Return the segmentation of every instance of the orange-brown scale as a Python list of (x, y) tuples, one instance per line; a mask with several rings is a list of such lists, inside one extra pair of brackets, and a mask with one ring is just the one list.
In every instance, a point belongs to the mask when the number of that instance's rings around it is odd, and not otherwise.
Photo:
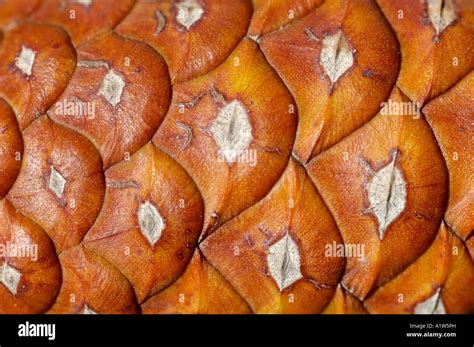
[(220, 273), (203, 257), (198, 249), (194, 255), (183, 274), (178, 280), (154, 296), (150, 298), (141, 305), (143, 314), (244, 314), (253, 312), (242, 298)]
[(448, 226), (464, 240), (474, 233), (474, 181), (473, 177), (474, 167), (474, 136), (474, 72), (471, 72), (452, 88), (429, 103), (423, 108), (423, 112), (432, 128), (437, 139), (447, 165), (449, 173), (449, 201), (444, 219)]
[(81, 246), (75, 246), (62, 253), (59, 257), (62, 269), (63, 278), (60, 292), (53, 306), (49, 309), (47, 313), (52, 314), (78, 314), (82, 313), (115, 314), (134, 314), (141, 313), (132, 287), (125, 277), (114, 267), (101, 257)]
[[(385, 101), (389, 95), (396, 80), (399, 69), (399, 57), (396, 39), (374, 0), (347, 1), (336, 0), (326, 2), (301, 20), (287, 28), (268, 34), (259, 42), (266, 57), (282, 78), (295, 98), (298, 106), (299, 116), (298, 130), (293, 152), (300, 162), (306, 163), (314, 156), (335, 144), (371, 119), (379, 111), (381, 102)], [(337, 80), (333, 81), (325, 70), (321, 56), (325, 39), (342, 31), (341, 39), (347, 43), (346, 59), (351, 53), (353, 62)], [(342, 51), (338, 48), (337, 55)]]
[(425, 253), (424, 253), (406, 269), (392, 280), (380, 288), (364, 302), (370, 313), (414, 313), (419, 309), (420, 303), (422, 303), (440, 291), (439, 301), (446, 313), (474, 313), (474, 265), (464, 244), (442, 223), (436, 238)]
[[(12, 293), (1, 281), (0, 275), (0, 314), (36, 314), (45, 312), (54, 302), (62, 282), (60, 265), (52, 242), (40, 227), (22, 214), (6, 199), (1, 199), (0, 204), (0, 245), (2, 245), (2, 253), (0, 257), (0, 269), (7, 264), (21, 275), (16, 288), (16, 294)], [(17, 251), (22, 253), (5, 254), (5, 250), (10, 249), (11, 246), (16, 247)]]
[[(392, 114), (390, 110), (387, 114), (378, 114), (375, 118), (333, 147), (314, 158), (308, 165), (308, 170), (318, 189), (335, 218), (345, 243), (365, 246), (365, 257), (363, 261), (353, 257), (348, 258), (346, 271), (342, 283), (349, 291), (360, 299), (364, 299), (373, 289), (387, 282), (413, 262), (429, 247), (437, 232), (447, 200), (447, 171), (436, 141), (428, 125), (421, 116)], [(404, 186), (396, 203), (398, 207), (388, 205), (392, 194), (387, 194), (387, 201), (382, 200), (392, 211), (394, 216), (388, 225), (381, 225), (368, 198), (369, 182), (378, 182), (373, 178), (392, 165), (390, 176), (390, 193), (396, 188), (391, 186), (394, 182)], [(390, 98), (391, 102), (410, 102), (396, 88)], [(389, 187), (382, 184), (378, 191), (384, 191)], [(394, 181), (396, 174), (400, 182)]]
[[(0, 47), (0, 94), (10, 105), (16, 114), (20, 128), (22, 131), (34, 120), (46, 112), (59, 97), (69, 82), (74, 71), (76, 62), (76, 53), (66, 32), (60, 28), (55, 26), (29, 23), (20, 23), (6, 30), (2, 45)], [(32, 66), (31, 75), (25, 74), (17, 65), (22, 53), (31, 49), (35, 54)]]
[(95, 0), (88, 4), (77, 1), (63, 0), (48, 0), (42, 2), (30, 17), (34, 21), (42, 23), (48, 23), (63, 27), (68, 32), (75, 47), (85, 43), (98, 35), (111, 30), (127, 15), (134, 5), (135, 0)]
[[(460, 0), (452, 1), (456, 15), (456, 19), (437, 36), (434, 25), (430, 21), (428, 13), (428, 1), (396, 0), (376, 0), (381, 8), (394, 30), (400, 43), (401, 55), (401, 67), (397, 82), (398, 86), (411, 100), (424, 103), (437, 96), (455, 84), (474, 67), (474, 12), (471, 0)], [(448, 8), (446, 3), (444, 8)]]
[[(249, 39), (244, 39), (223, 65), (207, 75), (174, 86), (173, 97), (169, 113), (153, 139), (154, 143), (178, 161), (191, 175), (203, 195), (206, 208), (204, 228), (205, 236), (221, 224), (248, 208), (265, 196), (280, 176), (287, 164), (294, 138), (297, 119), (294, 101), (282, 82), (266, 62), (257, 45)], [(240, 153), (255, 154), (255, 163), (251, 160), (229, 161), (218, 156), (222, 153), (211, 130), (223, 108), (234, 101), (240, 103), (245, 111), (233, 116), (240, 122), (248, 123), (251, 128), (251, 143)]]
[[(332, 217), (305, 171), (294, 159), (290, 159), (288, 166), (281, 178), (265, 198), (218, 229), (199, 245), (208, 261), (225, 277), (256, 313), (319, 313), (327, 306), (334, 294), (343, 272), (345, 262), (344, 257), (326, 255), (326, 247), (334, 243), (341, 244), (342, 240)], [(291, 262), (300, 265), (298, 277), (287, 277), (289, 281), (282, 287), (277, 283), (272, 271), (283, 271), (282, 278), (289, 275), (284, 267), (271, 270), (270, 258), (275, 244), (290, 236), (297, 250), (276, 256), (292, 257)]]
[[(137, 41), (124, 38), (114, 33), (105, 33), (78, 48), (78, 66), (62, 96), (48, 112), (52, 119), (75, 130), (89, 138), (96, 146), (101, 154), (105, 168), (128, 157), (149, 141), (160, 125), (168, 109), (171, 96), (171, 88), (166, 65), (162, 57), (147, 45)], [(56, 106), (69, 103), (77, 99), (95, 108), (94, 114), (81, 114), (71, 116)], [(108, 76), (112, 77), (109, 91), (105, 86)], [(110, 92), (108, 98), (104, 96), (104, 90)]]
[(306, 15), (324, 2), (323, 0), (278, 0), (274, 1), (262, 0), (253, 0), (254, 11), (248, 32), (249, 37), (258, 38), (268, 33), (283, 27), (298, 19)]
[[(137, 296), (139, 303), (174, 282), (184, 271), (192, 256), (202, 229), (203, 207), (201, 195), (191, 179), (183, 169), (168, 156), (149, 143), (133, 155), (129, 161), (122, 161), (106, 171), (107, 190), (104, 204), (96, 222), (86, 236), (84, 242), (85, 247), (99, 254), (120, 270), (132, 284)], [(154, 226), (163, 226), (158, 238), (147, 239), (140, 217), (140, 208), (145, 207), (151, 208), (150, 203), (162, 220), (162, 225), (155, 214)]]
[[(94, 147), (86, 138), (71, 130), (55, 123), (46, 116), (42, 116), (30, 125), (23, 133), (24, 145), (25, 145), (22, 166), (18, 177), (7, 196), (16, 208), (40, 225), (52, 239), (59, 254), (64, 250), (80, 243), (86, 233), (94, 222), (102, 205), (104, 194), (104, 177), (100, 155)], [(56, 181), (64, 181), (63, 187)]]
[(17, 177), (20, 170), (23, 151), (23, 142), (15, 115), (9, 105), (2, 99), (0, 99), (0, 180), (0, 199), (4, 197), (13, 184)]
[(183, 1), (168, 0), (157, 2), (152, 2), (144, 0), (139, 0), (130, 13), (118, 26), (116, 30), (119, 34), (149, 43), (163, 55), (169, 67), (171, 78), (173, 84), (185, 81), (207, 73), (216, 68), (225, 61), (228, 56), (239, 43), (245, 35), (252, 10), (251, 2), (247, 0), (222, 1), (206, 0), (197, 0), (196, 2), (203, 10), (202, 17), (187, 29), (175, 19), (178, 14), (177, 5)]

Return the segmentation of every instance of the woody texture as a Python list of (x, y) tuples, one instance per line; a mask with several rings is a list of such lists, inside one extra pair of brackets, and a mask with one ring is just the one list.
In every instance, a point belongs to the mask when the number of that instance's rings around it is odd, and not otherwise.
[(9, 314), (417, 314), (474, 314), (474, 0), (0, 0), (0, 314)]

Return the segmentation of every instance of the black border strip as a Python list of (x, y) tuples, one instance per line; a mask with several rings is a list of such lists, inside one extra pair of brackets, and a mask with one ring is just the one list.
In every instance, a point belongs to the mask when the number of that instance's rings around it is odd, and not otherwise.
[[(421, 345), (474, 346), (474, 315), (345, 315), (244, 315), (240, 316), (210, 315), (115, 315), (0, 315), (0, 347), (22, 344), (101, 344), (125, 344), (130, 345), (151, 344), (155, 345), (178, 344), (196, 345), (201, 344), (259, 344), (277, 344), (292, 345), (303, 344), (356, 345), (360, 344), (391, 345)], [(52, 342), (46, 337), (18, 337), (19, 326), (26, 323), (33, 324), (55, 324), (55, 338)], [(408, 337), (406, 333), (455, 333), (457, 337)]]

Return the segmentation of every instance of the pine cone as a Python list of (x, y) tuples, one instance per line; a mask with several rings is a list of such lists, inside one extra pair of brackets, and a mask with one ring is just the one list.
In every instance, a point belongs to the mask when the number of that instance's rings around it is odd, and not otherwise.
[(474, 8), (469, 0), (0, 0), (0, 313), (158, 314), (163, 313), (217, 314), (284, 313), (358, 314), (363, 313), (474, 313)]

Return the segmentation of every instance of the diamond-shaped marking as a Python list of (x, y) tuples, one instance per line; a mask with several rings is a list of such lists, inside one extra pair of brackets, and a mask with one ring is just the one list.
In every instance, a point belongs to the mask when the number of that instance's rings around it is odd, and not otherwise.
[(415, 307), (414, 314), (446, 314), (446, 310), (443, 302), (441, 296), (441, 290), (439, 287), (438, 290), (430, 297), (424, 301), (419, 303)]
[(86, 304), (83, 309), (82, 314), (87, 315), (94, 315), (98, 313), (93, 310)]
[(178, 11), (176, 18), (176, 20), (188, 30), (189, 30), (192, 25), (200, 20), (204, 12), (204, 11), (200, 4), (195, 0), (184, 0), (176, 4), (176, 7)]
[(369, 208), (365, 211), (376, 217), (379, 227), (379, 237), (381, 241), (384, 237), (385, 233), (390, 224), (398, 218), (405, 208), (407, 196), (406, 182), (400, 169), (395, 165), (397, 157), (397, 152), (395, 152), (390, 162), (386, 165), (377, 171), (373, 171), (369, 164), (362, 161), (361, 163), (366, 170), (370, 175), (366, 188), (369, 202)]
[(17, 295), (17, 291), (18, 285), (21, 279), (21, 274), (19, 271), (12, 267), (7, 264), (9, 263), (4, 263), (4, 264), (0, 266), (0, 283), (2, 283), (13, 295)]
[(297, 245), (287, 231), (284, 237), (269, 247), (269, 250), (267, 256), (267, 261), (270, 272), (271, 275), (276, 282), (281, 292), (282, 291), (303, 277), (301, 270), (300, 257)]
[(110, 69), (104, 78), (98, 94), (104, 97), (111, 105), (115, 107), (121, 100), (122, 95), (124, 87), (125, 87), (125, 83), (122, 77), (112, 69)]
[(52, 166), (50, 166), (51, 170), (50, 174), (49, 187), (56, 195), (59, 198), (63, 197), (64, 187), (65, 189), (66, 179)]
[(210, 130), (217, 145), (219, 150), (219, 155), (223, 157), (229, 164), (234, 163), (242, 152), (249, 147), (253, 139), (251, 126), (247, 112), (245, 108), (241, 102), (237, 100), (233, 100), (220, 109), (216, 118), (211, 125)]
[(16, 65), (20, 71), (24, 74), (30, 77), (32, 73), (32, 69), (35, 61), (36, 52), (22, 44), (22, 48), (20, 54), (17, 58), (16, 63)]
[(352, 50), (341, 29), (337, 31), (337, 32), (331, 35), (326, 35), (323, 39), (322, 44), (322, 48), (320, 56), (320, 63), (328, 77), (330, 78), (332, 84), (336, 83), (339, 79), (354, 63), (354, 58)]
[(165, 227), (165, 223), (163, 219), (155, 207), (149, 201), (145, 201), (147, 202), (141, 204), (138, 211), (138, 215), (140, 230), (141, 232), (149, 242), (153, 247), (160, 238)]
[(436, 31), (436, 35), (437, 37), (450, 25), (457, 19), (456, 9), (453, 0), (427, 0), (428, 6), (428, 13), (430, 21)]

